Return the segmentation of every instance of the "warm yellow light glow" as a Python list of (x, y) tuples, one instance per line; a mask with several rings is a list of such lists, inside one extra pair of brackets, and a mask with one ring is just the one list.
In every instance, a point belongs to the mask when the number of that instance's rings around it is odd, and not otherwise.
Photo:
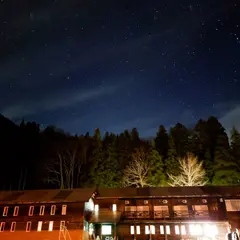
[(140, 226), (136, 226), (136, 232), (139, 236), (140, 232)]
[(53, 221), (50, 221), (49, 223), (49, 227), (48, 231), (53, 231)]
[(115, 204), (113, 204), (112, 207), (113, 212), (116, 212), (117, 210), (117, 205)]
[(132, 236), (134, 233), (134, 226), (130, 226), (130, 232)]
[(112, 233), (112, 226), (110, 225), (102, 225), (101, 231), (102, 233), (102, 235), (111, 235)]
[(38, 222), (37, 231), (41, 231), (42, 229), (42, 221), (40, 221)]
[(190, 224), (189, 227), (189, 231), (191, 235), (198, 236), (203, 234), (203, 230), (201, 225), (199, 224)]
[(160, 234), (164, 234), (164, 226), (162, 225), (160, 225)]
[(203, 229), (204, 227), (204, 235), (210, 237), (214, 237), (218, 234), (218, 230), (216, 225), (214, 224), (204, 224)]
[(94, 207), (95, 212), (98, 212), (99, 210), (99, 205), (97, 203)]
[(150, 234), (149, 227), (147, 224), (145, 227), (145, 234)]
[(180, 230), (178, 225), (175, 225), (175, 233), (176, 235), (180, 235)]
[(151, 234), (155, 234), (155, 227), (156, 226), (152, 225), (151, 224), (150, 229)]
[(170, 226), (168, 224), (166, 227), (166, 234), (168, 234), (169, 236), (170, 232)]
[(181, 225), (181, 233), (182, 235), (186, 235), (186, 229), (184, 225)]

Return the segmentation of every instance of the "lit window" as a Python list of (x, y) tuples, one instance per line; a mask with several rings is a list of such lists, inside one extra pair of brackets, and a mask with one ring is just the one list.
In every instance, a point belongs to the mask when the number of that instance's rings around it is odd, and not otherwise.
[(134, 226), (130, 226), (130, 232), (132, 236), (134, 233)]
[(155, 234), (155, 227), (156, 226), (152, 225), (151, 224), (150, 229), (151, 234)]
[(181, 233), (182, 235), (186, 235), (186, 230), (185, 225), (181, 225)]
[(180, 230), (178, 225), (175, 225), (175, 234), (178, 235), (180, 234)]
[(40, 221), (38, 222), (37, 231), (41, 231), (42, 229), (42, 221)]
[[(29, 220), (26, 225), (26, 232), (30, 232), (31, 230), (31, 222)], [(41, 230), (40, 229), (40, 231), (41, 231)]]
[(5, 222), (1, 222), (0, 227), (0, 232), (3, 232), (5, 227)]
[(14, 232), (16, 227), (16, 222), (12, 222), (11, 225), (10, 232)]
[(18, 216), (19, 210), (19, 206), (15, 206), (13, 216)]
[(62, 205), (62, 215), (66, 215), (67, 209), (67, 205)]
[(43, 205), (41, 206), (40, 207), (40, 211), (39, 215), (44, 215), (45, 206)]
[(170, 232), (170, 226), (168, 225), (166, 225), (166, 234), (168, 234), (169, 236)]
[(210, 237), (214, 239), (217, 234), (218, 234), (218, 230), (216, 225), (214, 224), (204, 224), (204, 235)]
[(147, 224), (145, 227), (145, 234), (150, 234), (149, 227)]
[(111, 235), (112, 233), (112, 226), (110, 225), (102, 225), (101, 231), (102, 235)]
[(9, 207), (4, 207), (3, 216), (7, 216)]
[(112, 209), (115, 213), (117, 209), (117, 205), (115, 204), (113, 204)]
[(139, 236), (140, 232), (140, 226), (136, 226), (136, 232)]
[(95, 212), (98, 212), (99, 210), (99, 205), (97, 203), (94, 207)]
[(56, 205), (52, 205), (51, 208), (50, 216), (51, 215), (55, 215), (56, 209)]
[(191, 235), (198, 235), (196, 236), (202, 235), (203, 230), (200, 224), (190, 224), (189, 227), (189, 231)]
[(164, 226), (162, 225), (160, 225), (160, 234), (164, 234)]
[(60, 224), (60, 231), (63, 231), (65, 228), (65, 221), (61, 221)]
[(29, 216), (33, 216), (34, 210), (34, 206), (30, 206), (29, 209), (29, 213), (28, 214)]
[(53, 231), (53, 223), (55, 222), (51, 221), (49, 223), (49, 227), (48, 231)]

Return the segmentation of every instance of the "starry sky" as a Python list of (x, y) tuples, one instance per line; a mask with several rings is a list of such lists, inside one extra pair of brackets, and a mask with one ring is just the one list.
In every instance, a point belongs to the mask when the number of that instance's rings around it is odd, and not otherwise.
[(240, 129), (240, 2), (236, 0), (194, 0), (190, 1), (176, 0), (137, 0), (35, 0), (0, 0), (0, 112), (17, 123), (22, 120), (38, 122), (41, 126), (54, 125), (71, 133), (85, 134), (88, 130), (91, 134), (97, 126), (102, 132), (109, 131), (117, 133), (137, 126), (141, 136), (154, 136), (160, 123), (168, 127), (180, 122), (190, 127), (200, 118), (206, 118), (211, 115), (217, 116), (228, 131), (233, 125)]

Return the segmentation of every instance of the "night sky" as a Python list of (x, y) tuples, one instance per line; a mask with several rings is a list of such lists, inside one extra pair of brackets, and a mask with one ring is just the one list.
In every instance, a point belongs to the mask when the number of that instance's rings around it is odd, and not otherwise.
[(85, 134), (88, 130), (91, 134), (98, 126), (102, 132), (107, 131), (118, 133), (126, 129), (137, 127), (141, 136), (154, 136), (160, 124), (164, 124), (167, 128), (179, 122), (191, 127), (200, 118), (206, 118), (211, 115), (217, 116), (228, 131), (234, 124), (240, 131), (240, 2), (236, 0), (195, 0), (191, 1), (173, 0), (137, 1), (125, 0), (54, 0), (0, 0), (0, 113), (18, 123), (23, 119), (27, 121), (35, 121), (43, 127), (54, 125), (71, 133)]

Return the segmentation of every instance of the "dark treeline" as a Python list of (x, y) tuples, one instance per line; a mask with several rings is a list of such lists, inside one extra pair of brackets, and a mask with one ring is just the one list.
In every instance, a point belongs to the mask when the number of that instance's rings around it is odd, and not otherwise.
[(26, 123), (22, 122), (19, 126), (0, 115), (1, 166), (0, 183), (1, 190), (14, 190), (48, 188), (68, 188), (97, 186), (106, 187), (120, 187), (124, 169), (125, 169), (132, 157), (136, 149), (141, 149), (154, 161), (154, 166), (150, 172), (153, 185), (158, 186), (162, 186), (167, 184), (167, 173), (175, 175), (179, 173), (178, 162), (178, 158), (182, 158), (188, 153), (192, 153), (202, 161), (205, 170), (209, 185), (236, 185), (240, 184), (240, 134), (235, 128), (232, 131), (230, 140), (223, 127), (215, 117), (211, 117), (206, 120), (199, 120), (193, 129), (189, 129), (178, 123), (168, 131), (161, 125), (155, 137), (152, 141), (147, 141), (140, 138), (136, 127), (129, 131), (125, 131), (118, 135), (106, 132), (101, 138), (100, 129), (96, 129), (93, 137), (88, 134), (78, 136), (74, 136), (67, 134), (62, 131), (50, 126), (41, 131), (39, 125), (35, 123)]

